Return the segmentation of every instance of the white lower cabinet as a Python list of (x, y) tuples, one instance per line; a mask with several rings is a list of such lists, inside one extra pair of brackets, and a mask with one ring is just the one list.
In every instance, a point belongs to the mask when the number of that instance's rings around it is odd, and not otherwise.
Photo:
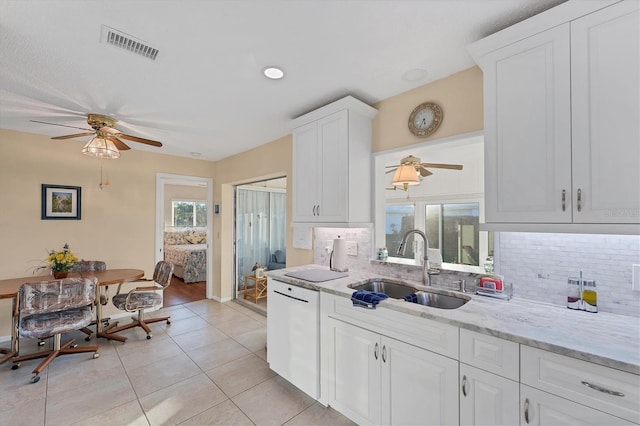
[(534, 388), (525, 385), (521, 385), (520, 394), (522, 413), (520, 420), (520, 425), (550, 425), (554, 426), (569, 425), (581, 426), (588, 425), (600, 426), (629, 425), (635, 424), (611, 415)]
[(421, 425), (452, 425), (459, 424), (457, 379), (458, 373), (458, 362), (454, 360), (333, 318), (327, 318), (327, 332), (331, 346), (327, 365), (329, 380), (328, 403), (334, 408), (358, 424)]
[(496, 375), (465, 364), (460, 363), (460, 425), (502, 425), (509, 426), (519, 424), (519, 383), (515, 381)]

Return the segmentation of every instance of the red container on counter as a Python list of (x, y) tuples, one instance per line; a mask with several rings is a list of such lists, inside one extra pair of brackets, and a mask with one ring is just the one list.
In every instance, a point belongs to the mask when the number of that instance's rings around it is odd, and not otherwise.
[(499, 292), (503, 291), (503, 283), (501, 279), (495, 278), (485, 277), (481, 277), (479, 283), (479, 287), (490, 290), (500, 291)]

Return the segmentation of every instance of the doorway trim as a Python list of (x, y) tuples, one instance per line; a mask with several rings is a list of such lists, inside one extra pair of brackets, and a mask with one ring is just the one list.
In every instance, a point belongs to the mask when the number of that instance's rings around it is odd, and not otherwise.
[(164, 224), (165, 184), (180, 184), (179, 181), (195, 184), (204, 184), (206, 189), (207, 198), (206, 202), (207, 208), (207, 257), (206, 280), (206, 298), (211, 300), (214, 296), (213, 289), (212, 261), (213, 257), (211, 252), (213, 245), (213, 179), (203, 177), (162, 173), (156, 173), (156, 206), (155, 263), (164, 259)]

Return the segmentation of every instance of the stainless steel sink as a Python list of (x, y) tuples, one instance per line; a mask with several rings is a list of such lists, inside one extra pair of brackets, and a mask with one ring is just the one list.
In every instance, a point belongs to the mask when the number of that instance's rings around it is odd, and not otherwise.
[(420, 291), (416, 293), (416, 300), (411, 302), (426, 306), (444, 309), (455, 309), (461, 307), (471, 299), (467, 296), (458, 296), (450, 295), (429, 291)]
[(378, 279), (355, 285), (349, 285), (349, 287), (355, 290), (363, 290), (387, 294), (391, 298), (402, 299), (406, 296), (418, 292), (417, 288), (405, 284), (387, 280)]

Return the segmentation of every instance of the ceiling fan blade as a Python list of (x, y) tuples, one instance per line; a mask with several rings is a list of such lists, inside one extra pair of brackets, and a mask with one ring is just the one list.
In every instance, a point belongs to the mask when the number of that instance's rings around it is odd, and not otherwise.
[(432, 175), (433, 173), (423, 167), (420, 167), (420, 174), (422, 177), (426, 177)]
[(131, 148), (123, 142), (121, 140), (114, 136), (107, 136), (106, 138), (114, 143), (114, 144), (118, 150), (128, 150)]
[(433, 168), (451, 169), (454, 170), (462, 170), (464, 166), (460, 165), (452, 164), (431, 163), (430, 163), (424, 163), (420, 164), (424, 167)]
[(78, 129), (83, 130), (91, 130), (91, 129), (76, 127), (77, 126), (72, 126), (54, 123), (38, 121), (36, 120), (29, 120), (32, 122), (43, 124), (59, 126), (65, 127)]
[(121, 138), (133, 141), (150, 145), (157, 147), (162, 147), (162, 143), (148, 139), (143, 138), (129, 135), (123, 133), (119, 133), (117, 136)]
[(392, 166), (393, 168), (385, 172), (385, 174), (389, 174), (390, 173), (395, 172), (398, 166)]
[(58, 140), (75, 138), (84, 136), (93, 135), (96, 133), (94, 132), (86, 132), (88, 133), (84, 133), (68, 135), (52, 137), (51, 139)]

